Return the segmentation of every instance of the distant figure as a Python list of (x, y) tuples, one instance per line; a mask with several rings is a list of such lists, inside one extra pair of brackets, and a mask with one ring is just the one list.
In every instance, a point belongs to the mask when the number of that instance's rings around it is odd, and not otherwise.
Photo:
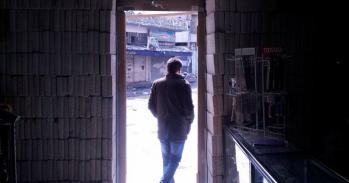
[(181, 159), (185, 141), (190, 130), (191, 123), (193, 122), (194, 116), (194, 108), (191, 95), (191, 87), (181, 74), (182, 61), (177, 58), (170, 58), (167, 62), (167, 72), (166, 76), (155, 81), (152, 86), (150, 97), (148, 103), (148, 107), (152, 113), (158, 120), (158, 137), (160, 141), (163, 161), (163, 175), (159, 183), (174, 183), (174, 175)]

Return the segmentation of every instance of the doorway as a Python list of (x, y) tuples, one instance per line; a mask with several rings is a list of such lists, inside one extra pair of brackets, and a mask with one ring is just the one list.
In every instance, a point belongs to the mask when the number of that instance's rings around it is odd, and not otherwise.
[(126, 179), (126, 183), (143, 182), (158, 182), (162, 174), (162, 161), (160, 145), (157, 135), (157, 120), (151, 114), (147, 107), (151, 84), (156, 79), (165, 75), (166, 71), (165, 65), (168, 58), (174, 57), (179, 57), (183, 62), (182, 72), (187, 74), (187, 79), (191, 84), (193, 101), (195, 108), (195, 118), (186, 142), (181, 162), (175, 174), (175, 180), (178, 182), (197, 182), (198, 164), (198, 131), (197, 112), (198, 106), (197, 73), (198, 69), (197, 56), (197, 40), (196, 40), (198, 17), (196, 12), (174, 12), (168, 11), (164, 12), (138, 11), (127, 11), (125, 14), (125, 44), (126, 94)]

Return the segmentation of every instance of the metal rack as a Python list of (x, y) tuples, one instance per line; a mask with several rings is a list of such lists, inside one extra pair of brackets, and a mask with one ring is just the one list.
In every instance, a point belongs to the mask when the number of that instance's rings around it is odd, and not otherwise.
[[(272, 57), (265, 57), (262, 50), (258, 57), (256, 48), (241, 48), (235, 49), (235, 53), (226, 54), (224, 58), (224, 63), (225, 73), (228, 73), (230, 77), (229, 80), (225, 81), (226, 95), (233, 97), (232, 112), (230, 123), (233, 126), (243, 131), (248, 131), (262, 133), (266, 136), (280, 137), (285, 138), (286, 122), (286, 99), (287, 93), (283, 91), (281, 86), (275, 87), (275, 78), (271, 81), (271, 73), (274, 72), (272, 65), (275, 64)], [(277, 51), (281, 51), (278, 48)]]
[(21, 118), (17, 115), (0, 109), (0, 182), (3, 183), (15, 183), (17, 179), (16, 168), (16, 152), (15, 131), (15, 126), (16, 122)]

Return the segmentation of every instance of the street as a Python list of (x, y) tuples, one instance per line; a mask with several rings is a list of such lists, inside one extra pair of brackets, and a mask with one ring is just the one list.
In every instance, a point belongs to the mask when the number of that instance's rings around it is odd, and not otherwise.
[[(160, 144), (157, 135), (157, 122), (150, 112), (147, 107), (149, 95), (146, 94), (135, 97), (128, 97), (127, 100), (127, 183), (155, 183), (159, 182), (162, 172), (162, 161)], [(196, 183), (197, 163), (197, 89), (192, 87), (192, 95), (195, 108), (195, 118), (191, 128), (191, 131), (185, 145), (182, 159), (175, 175), (175, 183)]]

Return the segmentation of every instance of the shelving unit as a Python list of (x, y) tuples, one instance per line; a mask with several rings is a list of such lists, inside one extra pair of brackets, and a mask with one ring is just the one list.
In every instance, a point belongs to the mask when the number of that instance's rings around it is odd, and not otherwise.
[(20, 116), (17, 115), (13, 113), (0, 109), (0, 182), (3, 183), (9, 183), (16, 182), (17, 178), (16, 159), (16, 133), (15, 129), (16, 123), (20, 120)]
[(240, 48), (235, 50), (235, 53), (226, 54), (224, 59), (225, 65), (225, 71), (230, 77), (225, 83), (226, 92), (225, 93), (233, 98), (230, 125), (241, 130), (256, 133), (261, 133), (266, 136), (285, 138), (286, 122), (286, 114), (287, 94), (284, 90), (283, 81), (283, 61), (281, 57), (281, 49), (277, 48), (266, 48), (259, 50), (255, 48)]

